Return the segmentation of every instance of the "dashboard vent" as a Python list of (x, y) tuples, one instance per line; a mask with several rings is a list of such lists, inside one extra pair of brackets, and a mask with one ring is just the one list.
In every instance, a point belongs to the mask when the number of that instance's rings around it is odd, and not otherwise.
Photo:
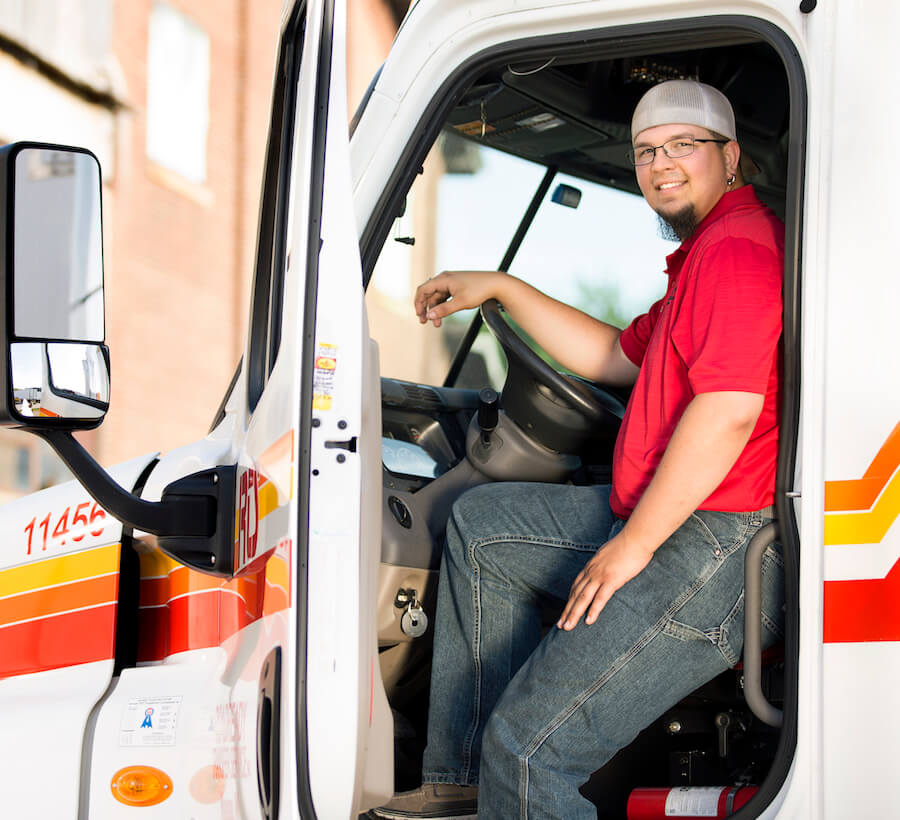
[(429, 387), (412, 384), (404, 384), (403, 387), (409, 402), (415, 406), (438, 408), (442, 407), (443, 403), (436, 391)]

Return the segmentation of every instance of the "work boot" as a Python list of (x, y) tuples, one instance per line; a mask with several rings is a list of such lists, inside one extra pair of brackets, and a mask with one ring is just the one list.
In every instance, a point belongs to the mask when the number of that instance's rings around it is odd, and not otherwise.
[(424, 784), (417, 789), (397, 794), (384, 806), (372, 810), (368, 816), (382, 820), (406, 820), (410, 818), (427, 818), (431, 820), (477, 820), (477, 786), (460, 786), (452, 784)]

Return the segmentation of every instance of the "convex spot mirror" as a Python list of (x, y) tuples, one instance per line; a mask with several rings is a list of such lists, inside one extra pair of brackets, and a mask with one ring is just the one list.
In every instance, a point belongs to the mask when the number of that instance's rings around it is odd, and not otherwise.
[(5, 426), (50, 427), (60, 429), (86, 429), (98, 426), (108, 408), (110, 385), (108, 352), (105, 345), (100, 164), (94, 155), (84, 149), (35, 143), (16, 143), (0, 149), (0, 276), (5, 309), (0, 312), (0, 366), (3, 390), (0, 423)]

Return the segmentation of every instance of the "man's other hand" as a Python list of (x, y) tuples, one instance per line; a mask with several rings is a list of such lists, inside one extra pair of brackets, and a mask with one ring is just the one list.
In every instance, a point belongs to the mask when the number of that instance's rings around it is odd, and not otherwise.
[(623, 533), (619, 533), (598, 550), (575, 579), (571, 587), (568, 601), (556, 627), (569, 631), (574, 628), (585, 614), (585, 624), (593, 624), (614, 593), (646, 567), (654, 551), (629, 542)]

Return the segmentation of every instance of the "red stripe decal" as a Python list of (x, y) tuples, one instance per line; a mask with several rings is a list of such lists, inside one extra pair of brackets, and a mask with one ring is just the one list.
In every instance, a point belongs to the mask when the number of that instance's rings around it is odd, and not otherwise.
[(900, 561), (898, 561), (884, 579), (826, 581), (824, 587), (824, 630), (823, 639), (825, 643), (900, 641)]
[(98, 607), (36, 620), (0, 629), (0, 677), (26, 674), (85, 663), (114, 658), (116, 603), (111, 603)]
[(174, 567), (165, 574), (148, 559), (141, 564), (144, 572), (160, 573), (141, 580), (140, 599), (138, 660), (142, 662), (158, 661), (177, 652), (219, 646), (241, 629), (260, 618), (289, 608), (290, 568), (290, 542), (286, 541), (269, 551), (267, 562), (261, 564), (257, 571), (226, 581), (182, 567)]
[(246, 601), (240, 596), (225, 589), (219, 589), (184, 596), (173, 600), (164, 606), (140, 609), (139, 632), (139, 662), (159, 660), (172, 654), (189, 650), (218, 646), (242, 628), (258, 619), (259, 615), (249, 610)]

